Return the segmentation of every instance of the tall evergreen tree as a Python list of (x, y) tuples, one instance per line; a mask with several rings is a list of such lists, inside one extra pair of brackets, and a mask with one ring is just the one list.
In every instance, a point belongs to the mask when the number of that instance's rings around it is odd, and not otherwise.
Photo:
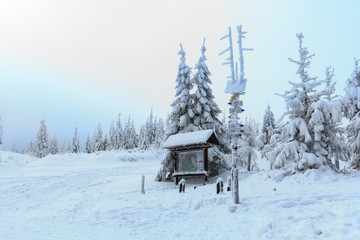
[(271, 144), (270, 150), (265, 156), (270, 160), (270, 164), (276, 168), (281, 168), (293, 171), (304, 170), (310, 168), (319, 168), (330, 163), (329, 158), (329, 153), (327, 149), (327, 143), (323, 140), (331, 133), (324, 131), (326, 121), (330, 121), (334, 123), (341, 121), (341, 110), (338, 103), (329, 103), (320, 99), (326, 95), (326, 91), (317, 91), (316, 88), (326, 81), (319, 80), (315, 77), (310, 77), (307, 70), (310, 66), (310, 61), (314, 54), (310, 55), (306, 47), (302, 47), (303, 34), (296, 34), (299, 41), (299, 50), (300, 60), (288, 59), (299, 66), (296, 73), (299, 77), (301, 81), (299, 83), (289, 82), (292, 86), (291, 90), (285, 92), (282, 96), (286, 102), (287, 108), (286, 115), (289, 119), (282, 131), (282, 136)]
[(103, 142), (103, 149), (101, 150), (106, 151), (110, 151), (111, 149), (110, 150), (110, 145), (109, 138), (107, 134), (105, 134)]
[(133, 149), (137, 147), (137, 141), (138, 141), (136, 132), (134, 124), (134, 122), (129, 115), (129, 118), (127, 122), (124, 127), (124, 145), (125, 149)]
[[(341, 126), (342, 115), (340, 113), (341, 102), (338, 99), (339, 96), (335, 94), (336, 89), (335, 87), (336, 83), (333, 79), (334, 75), (334, 70), (330, 66), (325, 69), (325, 88), (322, 92), (324, 93), (323, 99), (324, 97), (325, 102), (320, 100), (317, 104), (313, 104), (313, 105), (308, 112), (308, 116), (315, 108), (322, 111), (323, 113), (322, 121), (317, 120), (318, 124), (317, 123), (318, 127), (323, 128), (321, 135), (321, 139), (322, 145), (326, 144), (326, 147), (323, 149), (328, 152), (326, 158), (330, 163), (333, 159), (336, 169), (339, 170), (340, 166), (339, 160), (347, 160), (346, 154), (347, 150), (343, 137), (344, 130)], [(333, 109), (337, 109), (337, 113), (334, 113)], [(309, 120), (312, 122), (313, 118)], [(336, 118), (335, 114), (338, 116)]]
[(345, 90), (344, 88), (345, 94), (342, 98), (344, 113), (345, 117), (349, 120), (349, 123), (345, 130), (348, 138), (348, 144), (349, 156), (350, 160), (349, 165), (351, 168), (360, 170), (360, 68), (359, 64), (360, 60), (355, 60), (355, 68), (352, 73), (350, 78), (347, 79)]
[(117, 135), (114, 123), (114, 121), (112, 121), (110, 126), (108, 135), (109, 137), (109, 141), (108, 146), (109, 150), (113, 150), (116, 149), (117, 142), (117, 138), (116, 134)]
[(70, 152), (73, 153), (79, 153), (80, 151), (80, 142), (78, 133), (78, 129), (77, 127), (75, 128), (74, 137), (72, 139), (72, 143), (70, 148)]
[(138, 144), (140, 149), (142, 149), (146, 150), (150, 148), (149, 138), (147, 134), (147, 130), (146, 126), (142, 125), (144, 126), (141, 126), (139, 134), (139, 142)]
[(119, 150), (119, 149), (123, 148), (124, 142), (124, 133), (121, 122), (121, 116), (119, 113), (118, 118), (115, 127), (115, 140), (114, 144), (115, 150)]
[(155, 141), (154, 143), (156, 149), (161, 148), (164, 141), (165, 135), (165, 130), (164, 123), (161, 117), (156, 121), (155, 126), (156, 124), (155, 135)]
[(151, 110), (149, 118), (148, 117), (145, 127), (144, 131), (145, 129), (144, 137), (148, 138), (147, 141), (149, 145), (153, 145), (155, 141), (155, 128), (156, 128), (155, 124), (155, 120), (153, 114), (153, 110)]
[(261, 131), (262, 132), (261, 139), (264, 145), (266, 145), (270, 143), (270, 140), (272, 136), (275, 132), (276, 127), (275, 122), (275, 120), (273, 112), (271, 110), (270, 105), (268, 105), (266, 110), (265, 110), (262, 128)]
[(49, 149), (49, 153), (53, 155), (58, 154), (59, 150), (58, 149), (58, 142), (56, 137), (54, 133), (52, 140), (51, 138)]
[(214, 129), (215, 125), (221, 124), (218, 118), (219, 113), (221, 112), (218, 106), (214, 100), (214, 96), (212, 90), (210, 86), (213, 83), (210, 79), (211, 74), (205, 62), (207, 59), (205, 55), (206, 50), (205, 43), (205, 38), (204, 43), (201, 49), (202, 54), (198, 62), (195, 66), (196, 72), (192, 80), (197, 88), (196, 92), (192, 95), (195, 115), (194, 117), (193, 124), (201, 130)]
[(87, 138), (85, 144), (84, 152), (87, 153), (91, 153), (93, 152), (91, 139), (90, 138), (89, 134), (88, 133)]
[(175, 95), (176, 99), (171, 103), (172, 110), (170, 114), (170, 120), (169, 129), (167, 129), (167, 135), (175, 134), (181, 132), (185, 132), (194, 130), (194, 127), (192, 123), (192, 119), (194, 116), (194, 112), (192, 108), (192, 101), (190, 92), (193, 87), (193, 83), (191, 79), (191, 68), (186, 65), (185, 51), (183, 49), (181, 43), (180, 45), (181, 49), (178, 54), (181, 56), (176, 81), (176, 93)]
[(94, 133), (94, 135), (92, 141), (92, 152), (102, 151), (104, 149), (103, 142), (103, 133), (101, 124), (98, 124), (98, 126)]
[(42, 119), (40, 123), (40, 126), (37, 135), (37, 137), (35, 145), (35, 155), (40, 158), (42, 158), (49, 154), (49, 146), (47, 129), (46, 124), (44, 119)]

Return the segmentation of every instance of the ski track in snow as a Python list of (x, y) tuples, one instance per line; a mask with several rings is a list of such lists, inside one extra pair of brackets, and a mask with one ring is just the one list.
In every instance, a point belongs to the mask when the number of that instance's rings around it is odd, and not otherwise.
[[(310, 170), (303, 174), (297, 174), (279, 181), (268, 172), (250, 173), (240, 173), (240, 205), (232, 205), (231, 192), (226, 192), (216, 195), (215, 182), (216, 178), (210, 179), (210, 183), (204, 186), (197, 181), (188, 180), (185, 193), (179, 193), (177, 186), (170, 182), (155, 182), (154, 179), (164, 155), (151, 152), (137, 155), (137, 161), (131, 162), (114, 158), (114, 153), (104, 153), (92, 159), (86, 155), (69, 155), (52, 159), (43, 159), (20, 165), (0, 165), (0, 239), (14, 240), (41, 239), (104, 239), (108, 240), (115, 239), (127, 240), (132, 239), (287, 239), (357, 239), (360, 233), (360, 176), (357, 172), (349, 175), (337, 175), (332, 173)], [(140, 194), (141, 174), (145, 174), (145, 194)], [(224, 173), (223, 180), (228, 176)]]

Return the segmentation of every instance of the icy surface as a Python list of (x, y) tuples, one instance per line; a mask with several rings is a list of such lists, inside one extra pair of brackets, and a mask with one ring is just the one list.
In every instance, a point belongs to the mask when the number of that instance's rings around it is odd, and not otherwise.
[[(1, 159), (7, 159), (6, 163), (0, 161), (0, 239), (13, 240), (54, 239), (65, 240), (100, 240), (195, 239), (199, 240), (236, 239), (246, 240), (263, 239), (277, 240), (282, 239), (357, 239), (360, 233), (360, 173), (341, 175), (319, 170), (307, 170), (304, 174), (300, 173), (284, 178), (282, 171), (246, 173), (239, 172), (240, 205), (232, 205), (231, 192), (225, 192), (218, 196), (214, 190), (216, 178), (210, 179), (210, 183), (205, 185), (187, 180), (187, 191), (183, 194), (178, 194), (178, 187), (171, 182), (155, 182), (154, 179), (164, 153), (132, 151), (134, 152), (112, 152), (89, 154), (68, 154), (56, 156), (49, 156), (39, 160), (25, 156), (16, 155), (16, 164), (9, 164), (9, 157), (13, 153), (1, 152)], [(145, 194), (141, 194), (141, 176), (145, 174)], [(221, 178), (226, 178), (229, 174), (223, 174)]]
[(195, 144), (204, 143), (210, 138), (213, 133), (213, 130), (202, 130), (204, 131), (199, 131), (184, 133), (182, 133), (170, 136), (163, 145), (164, 148), (168, 148), (173, 147), (187, 145)]

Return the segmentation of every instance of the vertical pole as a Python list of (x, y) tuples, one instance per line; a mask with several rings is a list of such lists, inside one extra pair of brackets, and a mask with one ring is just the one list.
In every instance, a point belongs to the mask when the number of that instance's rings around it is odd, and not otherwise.
[(243, 53), (242, 40), (243, 36), (244, 38), (242, 30), (242, 25), (238, 26), (237, 25), (238, 35), (239, 52), (240, 71), (240, 81), (243, 81), (245, 73), (244, 72), (244, 64)]
[(144, 194), (145, 194), (144, 185), (145, 187), (145, 175), (142, 175), (142, 180), (141, 189), (141, 193)]
[(233, 52), (233, 47), (232, 40), (231, 27), (229, 27), (229, 44), (230, 50), (229, 48), (230, 54), (229, 58), (231, 71), (232, 82), (235, 83), (236, 79), (235, 78), (234, 63)]
[(233, 172), (234, 178), (233, 176), (234, 182), (233, 180), (234, 184), (232, 188), (233, 190), (234, 204), (238, 204), (240, 203), (239, 198), (239, 187), (238, 174), (238, 170), (236, 167)]

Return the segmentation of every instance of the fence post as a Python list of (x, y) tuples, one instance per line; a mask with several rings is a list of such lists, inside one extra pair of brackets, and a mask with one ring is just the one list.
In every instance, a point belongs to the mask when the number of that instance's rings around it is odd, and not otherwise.
[(184, 192), (185, 194), (185, 186), (186, 182), (185, 179), (181, 179), (179, 183), (180, 187), (179, 188), (179, 193)]
[(142, 175), (141, 191), (142, 194), (145, 194), (145, 188), (144, 190), (145, 182), (145, 175)]

